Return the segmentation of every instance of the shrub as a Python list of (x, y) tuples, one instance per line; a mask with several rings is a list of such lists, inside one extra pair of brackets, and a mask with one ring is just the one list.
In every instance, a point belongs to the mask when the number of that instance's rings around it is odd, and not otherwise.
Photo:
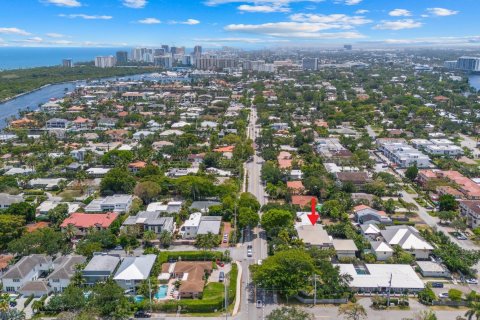
[(34, 298), (34, 295), (33, 294), (31, 295), (25, 300), (24, 304), (24, 308), (26, 308)]

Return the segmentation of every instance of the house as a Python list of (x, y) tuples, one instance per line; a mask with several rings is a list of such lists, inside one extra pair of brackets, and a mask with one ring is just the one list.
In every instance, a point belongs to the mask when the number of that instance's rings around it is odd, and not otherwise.
[(410, 292), (417, 292), (425, 288), (423, 281), (418, 276), (410, 265), (396, 264), (367, 264), (363, 265), (345, 264), (336, 264), (333, 266), (338, 266), (340, 274), (346, 274), (352, 276), (352, 281), (350, 281), (349, 285), (354, 291), (362, 293), (386, 292), (390, 289), (393, 293), (402, 293), (408, 290)]
[(117, 255), (111, 255), (103, 253), (94, 255), (87, 265), (82, 271), (82, 275), (87, 285), (93, 285), (98, 282), (105, 281), (113, 275), (117, 267), (120, 262), (120, 257)]
[(305, 190), (305, 188), (302, 182), (303, 181), (287, 181), (287, 189), (293, 194), (298, 195), (302, 194)]
[(151, 131), (141, 130), (143, 131), (138, 131), (133, 134), (133, 139), (137, 141), (140, 141), (144, 139), (149, 136), (154, 134), (155, 133)]
[(67, 129), (67, 128), (69, 125), (69, 121), (65, 119), (53, 118), (46, 121), (46, 129)]
[(137, 173), (141, 170), (145, 168), (147, 165), (147, 163), (143, 161), (136, 161), (129, 164), (128, 165), (128, 170), (133, 173)]
[(140, 283), (148, 278), (155, 263), (157, 256), (153, 254), (146, 255), (142, 255), (137, 257), (127, 257), (123, 260), (113, 278), (114, 281), (125, 290), (135, 289)]
[(118, 214), (113, 212), (109, 213), (96, 214), (86, 213), (77, 213), (72, 214), (64, 220), (60, 226), (63, 232), (70, 224), (76, 228), (76, 233), (79, 237), (85, 235), (88, 230), (92, 228), (99, 230), (105, 229), (109, 228), (112, 223), (118, 218)]
[(97, 123), (98, 127), (108, 128), (112, 128), (116, 126), (117, 120), (118, 119), (110, 118), (100, 118)]
[(384, 211), (379, 211), (365, 205), (357, 205), (353, 210), (356, 222), (360, 224), (369, 224), (371, 223), (389, 225), (392, 223), (392, 220), (388, 217)]
[(301, 207), (305, 207), (310, 205), (311, 203), (312, 199), (315, 199), (316, 203), (318, 203), (318, 199), (316, 197), (307, 195), (293, 195), (291, 199), (292, 206), (293, 205), (297, 205)]
[(417, 262), (418, 268), (423, 277), (444, 278), (451, 278), (451, 274), (447, 268), (441, 264), (436, 262), (430, 261), (419, 261)]
[(374, 240), (378, 238), (381, 234), (380, 231), (381, 231), (379, 227), (374, 223), (366, 223), (368, 224), (364, 224), (360, 225), (361, 232), (364, 237), (367, 238)]
[(146, 211), (154, 212), (155, 211), (163, 212), (168, 213), (179, 213), (182, 207), (182, 201), (170, 201), (166, 203), (166, 204), (162, 202), (151, 202), (147, 207)]
[(418, 260), (422, 260), (428, 259), (430, 254), (434, 248), (426, 241), (421, 237), (417, 229), (411, 226), (401, 226), (387, 226), (385, 230), (381, 230), (381, 235), (390, 246), (399, 245), (401, 248), (410, 253)]
[(90, 168), (86, 170), (86, 173), (92, 178), (101, 178), (105, 176), (111, 169), (112, 168), (104, 168), (98, 167), (100, 168), (94, 167), (96, 168)]
[(344, 186), (347, 184), (351, 184), (357, 189), (362, 189), (364, 185), (370, 182), (370, 178), (366, 172), (337, 172), (335, 175), (338, 183), (340, 186)]
[(0, 276), (7, 270), (10, 263), (13, 260), (14, 256), (12, 255), (7, 254), (3, 254), (1, 255), (0, 256)]
[(31, 174), (35, 172), (35, 170), (28, 168), (11, 168), (5, 172), (4, 175), (8, 176), (23, 175), (27, 175)]
[(173, 233), (175, 226), (173, 217), (162, 217), (162, 213), (159, 211), (142, 211), (133, 216), (128, 216), (126, 220), (123, 222), (122, 226), (128, 228), (135, 228), (141, 232), (144, 232), (149, 230), (154, 232), (155, 234), (159, 234), (163, 231), (168, 231), (169, 233)]
[(199, 298), (203, 292), (205, 284), (205, 274), (211, 274), (212, 270), (212, 262), (184, 261), (180, 261), (175, 263), (173, 273), (175, 278), (181, 280), (181, 284), (179, 288), (179, 297), (183, 299), (184, 298)]
[(295, 227), (298, 234), (299, 239), (301, 239), (308, 248), (312, 246), (322, 248), (329, 248), (333, 246), (333, 243), (331, 238), (321, 225), (317, 224), (313, 225), (302, 225)]
[(193, 212), (180, 228), (179, 233), (182, 237), (184, 239), (193, 239), (196, 237), (198, 229), (202, 216), (201, 212)]
[(55, 293), (59, 292), (63, 292), (66, 287), (70, 284), (70, 281), (76, 271), (76, 267), (86, 262), (86, 258), (82, 256), (78, 255), (68, 255), (66, 256), (61, 256), (53, 261), (54, 269), (53, 271), (47, 278), (48, 283)]
[(459, 204), (460, 214), (467, 219), (467, 224), (471, 229), (478, 227), (480, 224), (480, 200), (462, 200), (458, 202)]
[(303, 174), (301, 170), (291, 170), (290, 173), (290, 178), (294, 180), (301, 180), (303, 178)]
[(391, 257), (393, 257), (392, 256), (394, 252), (393, 248), (388, 244), (382, 241), (370, 241), (372, 254), (375, 254), (377, 262), (378, 261), (384, 261)]
[(66, 179), (62, 178), (36, 178), (38, 179), (33, 179), (28, 182), (28, 185), (33, 188), (38, 188), (48, 190), (55, 190), (60, 188), (60, 184), (64, 181), (66, 181)]
[(96, 199), (91, 202), (85, 208), (85, 212), (114, 212), (121, 213), (128, 212), (132, 206), (133, 196), (129, 195), (115, 194), (117, 195), (110, 196), (103, 198)]
[(333, 242), (333, 248), (334, 248), (338, 259), (345, 258), (354, 258), (356, 257), (356, 253), (358, 250), (357, 246), (356, 246), (354, 241), (350, 239), (333, 239), (332, 244)]
[(24, 200), (22, 196), (18, 195), (11, 195), (4, 193), (0, 193), (0, 210), (9, 208), (12, 204), (17, 203), (23, 202)]
[(198, 227), (197, 234), (201, 234), (214, 233), (212, 234), (217, 235), (220, 233), (222, 216), (202, 216)]
[(43, 254), (31, 254), (33, 255), (26, 256), (22, 258), (1, 277), (3, 285), (3, 290), (7, 292), (18, 292), (27, 282), (35, 281), (50, 270), (53, 269), (53, 263), (52, 258)]
[(218, 201), (207, 200), (207, 201), (193, 201), (189, 208), (191, 210), (197, 210), (203, 213), (207, 213), (208, 212), (210, 207), (213, 206), (220, 205), (222, 204)]
[(29, 281), (25, 283), (22, 287), (18, 289), (18, 293), (26, 297), (32, 296), (36, 298), (38, 298), (51, 293), (52, 289), (48, 284), (46, 281), (41, 280), (37, 280), (35, 281)]

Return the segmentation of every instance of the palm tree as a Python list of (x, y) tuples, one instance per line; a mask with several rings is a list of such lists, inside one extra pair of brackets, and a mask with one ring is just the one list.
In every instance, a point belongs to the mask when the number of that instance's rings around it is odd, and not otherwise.
[(68, 241), (71, 242), (76, 235), (78, 230), (77, 229), (74, 225), (70, 224), (68, 224), (65, 229), (65, 235)]
[(476, 319), (474, 320), (480, 320), (480, 303), (478, 302), (473, 302), (470, 304), (470, 308), (465, 314), (468, 320)]
[(169, 247), (172, 241), (172, 234), (166, 230), (164, 230), (160, 233), (159, 237), (160, 243), (161, 243), (163, 247)]
[(367, 317), (367, 313), (364, 307), (361, 305), (357, 303), (350, 303), (352, 304), (343, 305), (339, 307), (338, 313), (339, 317), (340, 315), (344, 316), (345, 319), (352, 320), (357, 320), (366, 319)]
[(31, 307), (33, 312), (36, 313), (42, 309), (43, 309), (44, 305), (44, 301), (40, 299), (38, 300), (36, 300), (33, 302)]
[(151, 241), (155, 240), (157, 237), (154, 231), (150, 230), (146, 230), (143, 235), (143, 239), (145, 243), (146, 246), (150, 246), (151, 245)]

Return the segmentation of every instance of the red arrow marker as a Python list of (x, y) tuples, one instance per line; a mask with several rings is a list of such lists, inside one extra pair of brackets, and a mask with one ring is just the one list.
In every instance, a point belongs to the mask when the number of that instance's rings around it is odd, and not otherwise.
[(313, 198), (311, 200), (311, 214), (307, 215), (313, 226), (314, 225), (315, 225), (320, 216), (317, 214), (316, 209), (316, 200), (317, 199)]

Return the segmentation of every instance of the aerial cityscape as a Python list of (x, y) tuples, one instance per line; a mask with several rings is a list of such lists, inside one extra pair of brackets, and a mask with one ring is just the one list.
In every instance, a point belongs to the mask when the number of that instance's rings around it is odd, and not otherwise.
[(0, 320), (45, 319), (81, 320), (116, 319), (355, 320), (480, 320), (480, 36), (477, 23), (480, 2), (473, 0), (388, 1), (372, 0), (26, 0), (0, 2)]

